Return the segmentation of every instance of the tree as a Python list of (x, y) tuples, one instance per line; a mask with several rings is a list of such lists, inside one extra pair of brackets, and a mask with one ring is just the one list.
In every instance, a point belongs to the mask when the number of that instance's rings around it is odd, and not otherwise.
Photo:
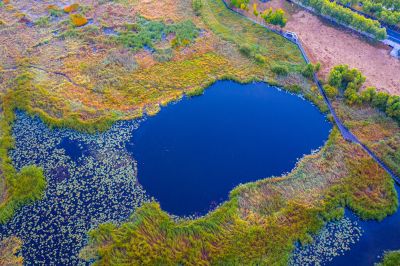
[(327, 85), (323, 85), (325, 86), (323, 87), (325, 92), (327, 96), (327, 97), (332, 98), (336, 97), (339, 94), (338, 89), (328, 84)]
[(388, 100), (388, 94), (383, 92), (379, 92), (377, 93), (376, 93), (372, 100), (372, 105), (378, 108), (383, 111), (385, 111), (387, 102)]
[(360, 95), (363, 102), (366, 102), (370, 103), (374, 97), (376, 93), (376, 89), (373, 87), (368, 87), (368, 88), (363, 91), (362, 91)]
[(264, 11), (261, 16), (265, 21), (267, 23), (275, 25), (280, 25), (278, 26), (283, 27), (286, 25), (287, 19), (285, 16), (285, 12), (281, 9), (276, 9), (278, 10), (274, 11), (270, 8)]
[(233, 6), (237, 8), (246, 9), (249, 2), (249, 0), (232, 0), (231, 2), (231, 6)]
[(259, 14), (257, 6), (257, 3), (254, 3), (253, 6), (253, 13), (257, 18)]
[(303, 68), (302, 73), (303, 76), (310, 79), (314, 77), (313, 76), (314, 73), (319, 71), (320, 67), (320, 63), (314, 64), (309, 63)]

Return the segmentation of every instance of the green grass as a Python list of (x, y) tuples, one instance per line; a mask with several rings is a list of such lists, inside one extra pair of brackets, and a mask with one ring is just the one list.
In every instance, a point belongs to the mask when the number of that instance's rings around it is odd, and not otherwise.
[(384, 257), (382, 261), (382, 262), (375, 264), (375, 266), (399, 266), (400, 264), (400, 251), (391, 251), (389, 252), (385, 252)]
[(222, 1), (216, 0), (202, 0), (202, 4), (201, 15), (204, 22), (208, 25), (211, 30), (225, 40), (235, 43), (240, 48), (247, 47), (249, 56), (254, 57), (257, 55), (264, 56), (267, 62), (286, 67), (292, 72), (300, 72), (302, 68), (306, 65), (297, 46), (278, 35), (259, 25), (252, 22), (246, 18), (241, 16), (226, 8)]
[[(8, 156), (8, 151), (14, 147), (14, 141), (12, 135), (12, 124), (15, 118), (14, 111), (17, 106), (15, 105), (14, 92), (10, 92), (7, 96), (2, 97), (2, 102), (3, 116), (0, 120), (1, 135), (0, 138), (0, 157), (2, 174), (4, 177), (5, 184), (2, 193), (3, 199), (0, 205), (0, 223), (5, 223), (11, 218), (16, 210), (22, 206), (42, 197), (47, 184), (42, 169), (35, 166), (27, 166), (22, 168), (20, 172), (17, 172), (13, 165), (11, 160)], [(22, 78), (16, 82), (20, 82), (21, 86), (29, 79)], [(19, 98), (19, 101), (24, 102), (24, 99)]]

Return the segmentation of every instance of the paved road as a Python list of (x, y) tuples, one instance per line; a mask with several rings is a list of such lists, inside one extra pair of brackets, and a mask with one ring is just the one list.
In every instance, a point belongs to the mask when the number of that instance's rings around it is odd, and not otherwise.
[(393, 30), (386, 28), (387, 33), (388, 37), (388, 39), (397, 43), (400, 44), (400, 32), (397, 32)]
[[(347, 141), (358, 144), (388, 173), (394, 180), (398, 184), (400, 185), (400, 178), (394, 174), (394, 172), (385, 164), (365, 145), (349, 130), (346, 128), (337, 115), (329, 99), (326, 95), (316, 73), (313, 74), (314, 81), (317, 85), (319, 90), (323, 97), (331, 113), (335, 123), (344, 139)], [(311, 63), (305, 51), (297, 37), (289, 35), (284, 32), (275, 30), (248, 17), (234, 10), (223, 0), (222, 0), (228, 9), (237, 14), (245, 18), (250, 20), (255, 23), (261, 25), (261, 26), (278, 34), (285, 38), (291, 42), (297, 45), (301, 52), (304, 59), (307, 63)], [(398, 33), (394, 31), (394, 37), (395, 39)]]

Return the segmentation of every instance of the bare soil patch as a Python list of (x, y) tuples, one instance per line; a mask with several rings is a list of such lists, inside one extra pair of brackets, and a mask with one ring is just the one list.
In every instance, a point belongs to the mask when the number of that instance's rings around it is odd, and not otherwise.
[[(333, 66), (340, 64), (347, 64), (351, 67), (360, 69), (367, 78), (365, 86), (373, 86), (382, 91), (386, 91), (392, 94), (400, 95), (400, 60), (390, 56), (391, 47), (378, 43), (374, 43), (359, 35), (341, 27), (333, 25), (321, 18), (284, 0), (273, 0), (265, 4), (255, 0), (250, 4), (257, 3), (260, 11), (270, 7), (284, 9), (289, 17), (285, 30), (296, 32), (305, 48), (310, 56), (312, 61), (322, 63), (321, 77), (325, 78)], [(254, 18), (251, 7), (247, 15)]]

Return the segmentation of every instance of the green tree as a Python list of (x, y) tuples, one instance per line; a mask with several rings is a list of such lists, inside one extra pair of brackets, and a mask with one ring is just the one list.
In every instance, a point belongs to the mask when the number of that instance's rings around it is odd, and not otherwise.
[(278, 26), (283, 27), (286, 25), (287, 19), (285, 16), (285, 12), (281, 9), (277, 9), (276, 11), (273, 11), (271, 7), (263, 12), (261, 16), (265, 21), (267, 23), (274, 25), (280, 25)]

